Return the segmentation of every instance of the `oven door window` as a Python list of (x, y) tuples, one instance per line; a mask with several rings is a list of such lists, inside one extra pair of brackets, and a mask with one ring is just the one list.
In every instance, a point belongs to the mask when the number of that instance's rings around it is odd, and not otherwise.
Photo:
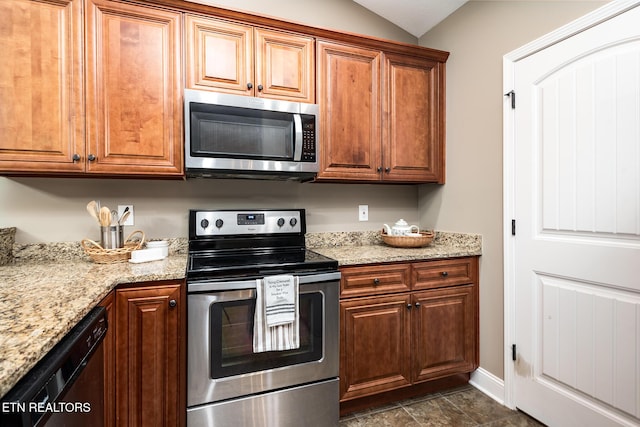
[(255, 308), (255, 299), (250, 299), (219, 302), (212, 304), (210, 309), (211, 353), (211, 378), (215, 379), (320, 360), (322, 358), (323, 338), (322, 310), (323, 300), (321, 292), (300, 293), (299, 308), (300, 320), (299, 324), (300, 348), (294, 350), (256, 353), (253, 352), (253, 323)]
[(256, 110), (236, 107), (191, 103), (191, 155), (195, 157), (211, 157), (284, 160), (292, 160), (294, 148), (294, 126), (293, 115), (289, 113)]

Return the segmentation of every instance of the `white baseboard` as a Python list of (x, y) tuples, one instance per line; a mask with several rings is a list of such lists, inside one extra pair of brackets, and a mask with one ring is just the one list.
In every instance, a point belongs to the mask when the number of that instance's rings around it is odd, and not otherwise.
[(473, 386), (504, 406), (505, 397), (504, 381), (482, 368), (479, 368), (472, 373), (469, 383)]

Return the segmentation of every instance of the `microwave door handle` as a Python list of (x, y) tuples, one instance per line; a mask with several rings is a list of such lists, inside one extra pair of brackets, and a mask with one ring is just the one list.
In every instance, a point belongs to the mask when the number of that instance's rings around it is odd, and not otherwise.
[(293, 161), (300, 161), (302, 153), (303, 139), (302, 122), (300, 114), (293, 114), (294, 124), (294, 152)]

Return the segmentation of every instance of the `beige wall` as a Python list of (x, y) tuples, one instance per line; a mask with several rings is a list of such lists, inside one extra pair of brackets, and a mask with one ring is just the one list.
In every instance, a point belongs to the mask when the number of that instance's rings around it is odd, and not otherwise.
[[(87, 202), (94, 199), (114, 209), (118, 204), (134, 204), (135, 227), (127, 227), (127, 232), (140, 228), (150, 237), (188, 237), (188, 209), (193, 208), (305, 208), (307, 212), (307, 228), (309, 232), (326, 231), (370, 230), (381, 228), (381, 224), (402, 217), (415, 224), (418, 219), (418, 190), (416, 186), (363, 185), (347, 184), (326, 184), (240, 180), (199, 179), (184, 181), (146, 181), (142, 180), (39, 178), (0, 178), (0, 227), (17, 226), (16, 240), (20, 243), (78, 241), (84, 238), (98, 239), (98, 227), (86, 211)], [(369, 204), (369, 222), (358, 222), (358, 204)]]
[(593, 10), (607, 2), (470, 1), (420, 39), (419, 44), (451, 52), (447, 65), (447, 180), (444, 186), (422, 186), (419, 195), (420, 223), (438, 229), (478, 233), (483, 235), (483, 252), (480, 271), (480, 367), (503, 379), (504, 366), (503, 327), (503, 243), (502, 202), (503, 198), (502, 163), (502, 110), (504, 101), (502, 83), (502, 58), (507, 53)]

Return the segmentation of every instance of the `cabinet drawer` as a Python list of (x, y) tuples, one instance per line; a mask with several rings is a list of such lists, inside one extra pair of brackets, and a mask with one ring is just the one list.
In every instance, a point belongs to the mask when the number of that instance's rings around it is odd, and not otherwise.
[(358, 296), (382, 294), (409, 291), (410, 289), (410, 264), (399, 264), (397, 265), (371, 266), (357, 267), (345, 267), (341, 268), (342, 276), (340, 297), (344, 298)]
[(477, 276), (477, 261), (473, 258), (458, 258), (456, 259), (451, 259), (418, 263), (412, 264), (412, 269), (413, 289), (417, 290), (424, 289), (428, 289), (475, 283)]

